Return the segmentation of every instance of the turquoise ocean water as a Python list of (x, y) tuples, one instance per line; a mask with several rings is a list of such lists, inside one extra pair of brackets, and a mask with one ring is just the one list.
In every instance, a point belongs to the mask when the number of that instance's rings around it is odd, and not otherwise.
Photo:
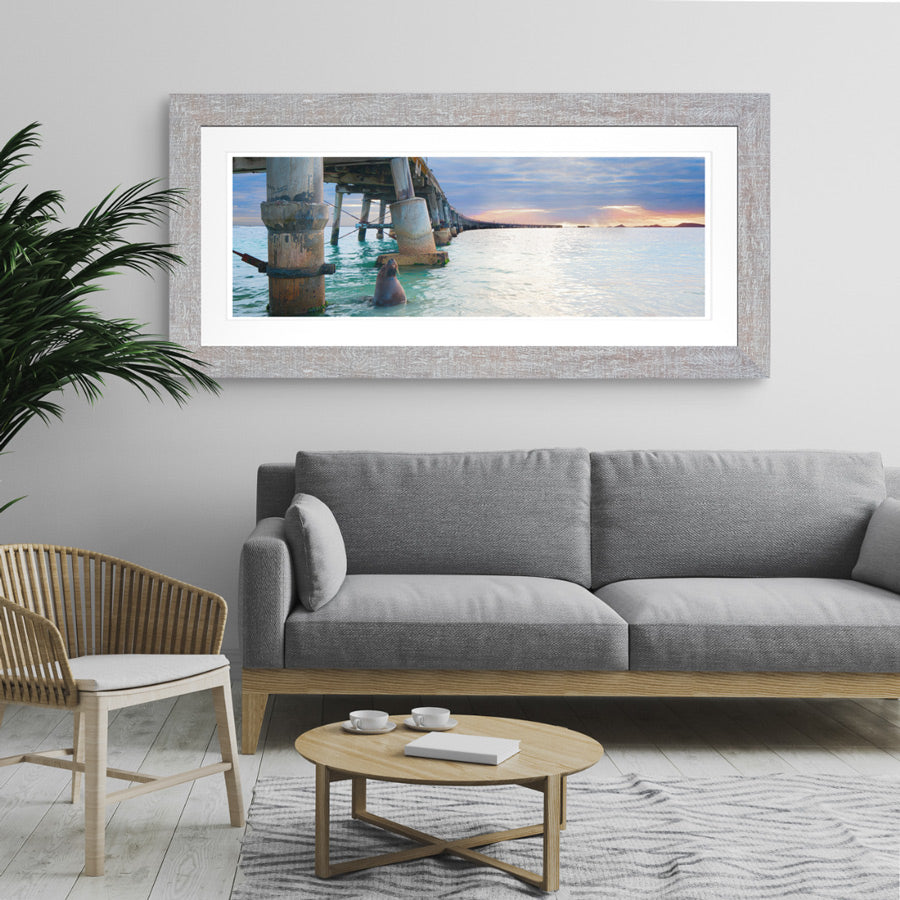
[[(403, 268), (399, 275), (409, 302), (399, 307), (377, 308), (368, 302), (374, 292), (377, 256), (398, 249), (392, 239), (377, 240), (372, 230), (366, 242), (359, 242), (349, 228), (335, 247), (325, 243), (325, 261), (336, 264), (336, 274), (326, 277), (327, 316), (703, 316), (705, 311), (705, 228), (554, 228), (550, 229), (501, 229), (464, 232), (443, 249), (449, 253), (449, 263), (440, 269)], [(233, 256), (233, 310), (235, 316), (265, 316), (268, 299), (267, 277)], [(267, 255), (267, 232), (263, 226), (236, 226), (233, 230), (233, 249), (264, 259)]]

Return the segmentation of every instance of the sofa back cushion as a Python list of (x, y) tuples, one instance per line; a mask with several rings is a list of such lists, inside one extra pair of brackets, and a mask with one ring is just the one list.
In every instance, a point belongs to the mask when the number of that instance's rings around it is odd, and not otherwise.
[(793, 451), (751, 452), (613, 452), (592, 454), (592, 575), (594, 588), (621, 580), (656, 577), (851, 577), (871, 512), (885, 497), (884, 473), (879, 454)]
[(887, 495), (896, 499), (900, 499), (900, 467), (885, 467), (885, 476)]
[(256, 521), (258, 522), (265, 518), (283, 517), (286, 510), (295, 494), (296, 466), (294, 461), (287, 463), (266, 463), (259, 465), (257, 473), (256, 506)]
[(301, 452), (297, 454), (295, 491), (315, 495), (332, 510), (345, 540), (349, 574), (481, 574), (533, 576), (565, 579), (588, 587), (590, 580), (590, 464), (587, 450), (566, 450), (454, 453)]

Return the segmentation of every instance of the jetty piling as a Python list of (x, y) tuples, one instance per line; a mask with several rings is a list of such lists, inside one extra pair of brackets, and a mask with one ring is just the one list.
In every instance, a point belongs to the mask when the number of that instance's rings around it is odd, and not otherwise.
[(266, 181), (267, 199), (261, 205), (261, 217), (268, 231), (269, 314), (273, 316), (294, 316), (325, 308), (325, 274), (334, 273), (334, 266), (324, 265), (324, 229), (328, 219), (328, 207), (323, 201), (323, 158), (301, 157), (271, 157), (266, 159)]
[(334, 217), (332, 224), (330, 239), (330, 245), (336, 246), (339, 239), (339, 232), (342, 212), (343, 198), (345, 191), (338, 187), (335, 192)]
[(383, 239), (384, 235), (384, 228), (386, 205), (385, 198), (381, 197), (379, 200), (378, 223), (379, 226), (376, 235), (379, 240)]
[(368, 195), (364, 195), (360, 218), (360, 226), (357, 235), (359, 241), (362, 242), (366, 240), (366, 226), (369, 219), (371, 203), (371, 197)]
[(409, 166), (409, 157), (397, 157), (391, 158), (390, 163), (391, 174), (394, 186), (396, 199), (398, 202), (410, 199), (415, 197), (415, 190)]
[(414, 258), (434, 254), (436, 250), (430, 218), (425, 198), (416, 196), (408, 158), (404, 157), (391, 158), (391, 172), (394, 183), (396, 199), (391, 205), (391, 219), (398, 246), (399, 265), (414, 263)]
[(439, 220), (436, 191), (433, 187), (427, 187), (424, 193), (431, 222), (432, 229), (438, 228)]

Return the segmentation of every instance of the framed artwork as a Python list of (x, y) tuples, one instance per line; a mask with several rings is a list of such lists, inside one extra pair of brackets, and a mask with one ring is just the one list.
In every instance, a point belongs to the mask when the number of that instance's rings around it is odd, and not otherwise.
[(170, 185), (185, 190), (188, 202), (171, 220), (171, 239), (187, 263), (171, 277), (170, 336), (207, 362), (216, 377), (563, 378), (760, 378), (769, 374), (769, 97), (763, 94), (461, 94), (249, 95), (172, 95), (170, 106)]

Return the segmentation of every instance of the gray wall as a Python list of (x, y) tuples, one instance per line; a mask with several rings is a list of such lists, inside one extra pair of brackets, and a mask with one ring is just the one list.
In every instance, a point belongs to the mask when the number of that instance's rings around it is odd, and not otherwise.
[[(131, 388), (112, 383), (94, 408), (68, 394), (64, 422), (29, 426), (0, 461), (0, 497), (30, 496), (0, 517), (0, 542), (45, 541), (101, 549), (218, 591), (235, 605), (239, 546), (253, 523), (255, 467), (260, 461), (289, 460), (297, 448), (464, 449), (575, 445), (597, 448), (823, 448), (880, 450), (889, 464), (900, 465), (897, 346), (900, 329), (898, 119), (900, 4), (851, 3), (715, 3), (656, 0), (457, 1), (418, 8), (394, 2), (297, 3), (274, 0), (261, 4), (185, 0), (135, 4), (112, 0), (83, 0), (74, 4), (34, 0), (6, 5), (3, 16), (0, 140), (34, 119), (43, 123), (44, 144), (27, 176), (34, 188), (59, 187), (78, 215), (110, 188), (167, 173), (167, 101), (169, 92), (472, 91), (752, 91), (772, 94), (772, 378), (754, 383), (659, 383), (227, 381), (220, 398), (200, 397), (185, 409), (145, 401)], [(167, 285), (122, 275), (96, 301), (105, 312), (136, 318), (156, 332), (167, 332)], [(232, 615), (225, 646), (238, 647), (237, 615)]]

